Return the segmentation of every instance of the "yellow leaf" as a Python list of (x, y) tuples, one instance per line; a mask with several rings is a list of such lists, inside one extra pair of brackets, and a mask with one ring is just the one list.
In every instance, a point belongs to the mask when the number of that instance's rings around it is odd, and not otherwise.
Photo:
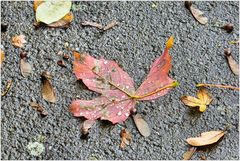
[(204, 102), (204, 104), (209, 105), (213, 99), (212, 98), (211, 94), (204, 88), (199, 88), (199, 90), (197, 94), (198, 98)]
[(212, 98), (211, 94), (204, 88), (200, 88), (198, 92), (197, 93), (198, 98), (197, 98), (190, 96), (182, 96), (180, 99), (184, 104), (190, 107), (199, 107), (199, 111), (202, 112), (204, 112), (206, 109), (207, 105), (209, 105), (213, 99)]
[(172, 48), (172, 47), (174, 43), (174, 38), (175, 37), (171, 36), (166, 43), (166, 48), (168, 49)]
[(204, 104), (201, 100), (191, 96), (183, 96), (180, 98), (183, 103), (188, 106), (193, 107), (197, 107), (201, 105), (205, 105)]
[(217, 142), (220, 138), (224, 136), (225, 132), (224, 131), (220, 131), (221, 130), (217, 131), (211, 131), (202, 133), (200, 137), (190, 138), (189, 138), (186, 140), (188, 144), (192, 145), (193, 146), (203, 146), (212, 144)]

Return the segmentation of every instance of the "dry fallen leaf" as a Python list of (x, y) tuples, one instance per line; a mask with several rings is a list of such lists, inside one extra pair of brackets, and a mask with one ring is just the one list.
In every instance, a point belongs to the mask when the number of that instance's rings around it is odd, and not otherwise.
[(81, 131), (83, 135), (87, 135), (89, 133), (89, 129), (93, 126), (96, 121), (94, 120), (85, 120), (82, 125), (81, 127)]
[(192, 4), (192, 2), (190, 1), (185, 1), (185, 5), (186, 7), (191, 13), (198, 22), (202, 24), (206, 24), (208, 22), (208, 18), (204, 17), (203, 15), (204, 13), (198, 9), (193, 7)]
[(148, 124), (147, 123), (142, 117), (140, 114), (137, 114), (133, 116), (134, 121), (137, 127), (137, 128), (141, 134), (145, 137), (148, 137), (150, 135), (151, 131)]
[(38, 111), (44, 116), (47, 116), (48, 114), (48, 112), (40, 105), (36, 102), (30, 102), (30, 106), (32, 107)]
[(12, 37), (12, 43), (15, 47), (22, 48), (24, 47), (24, 43), (28, 42), (25, 40), (25, 36), (23, 35), (18, 35), (20, 36), (16, 36)]
[(129, 145), (131, 140), (131, 136), (130, 132), (126, 129), (122, 129), (120, 134), (121, 140), (120, 148), (123, 149), (127, 146), (125, 145)]
[(228, 33), (231, 33), (233, 30), (234, 29), (233, 24), (229, 24), (231, 23), (227, 24), (223, 26), (222, 25), (222, 29), (226, 30)]
[[(73, 13), (71, 12), (70, 12), (65, 15), (65, 16), (58, 20), (54, 22), (48, 24), (44, 24), (50, 27), (56, 28), (59, 27), (68, 27), (69, 24), (73, 21), (74, 17)], [(40, 5), (46, 1), (38, 0), (34, 0), (33, 9), (34, 7), (34, 11), (36, 14), (36, 11), (39, 6)], [(41, 23), (36, 23), (36, 26), (39, 26), (40, 24)]]
[(12, 80), (8, 80), (7, 83), (5, 91), (1, 94), (1, 96), (5, 96), (7, 94), (10, 89), (12, 85), (13, 80), (12, 82)]
[(27, 54), (25, 52), (21, 52), (20, 55), (20, 59), (21, 57), (20, 62), (20, 69), (23, 76), (25, 77), (29, 76), (32, 72), (32, 68), (30, 64), (26, 61)]
[(235, 75), (239, 75), (239, 64), (235, 61), (233, 57), (232, 56), (231, 51), (228, 47), (228, 49), (226, 49), (225, 48), (224, 53), (228, 61), (229, 66), (231, 70)]
[(44, 71), (41, 76), (42, 80), (42, 87), (41, 92), (43, 97), (46, 101), (54, 103), (56, 102), (56, 98), (54, 90), (50, 80), (51, 78), (50, 73), (45, 71)]
[(202, 146), (209, 145), (215, 143), (221, 138), (224, 136), (225, 132), (226, 131), (222, 131), (220, 130), (218, 131), (212, 131), (201, 133), (201, 136), (200, 137), (190, 138), (189, 138), (186, 140), (188, 144), (192, 145), (193, 146)]
[(193, 155), (196, 151), (197, 148), (195, 147), (191, 147), (188, 151), (183, 154), (183, 160), (190, 160)]
[(3, 60), (4, 62), (4, 53), (0, 48), (0, 65), (1, 67)]
[(85, 21), (80, 24), (83, 26), (88, 26), (95, 27), (101, 30), (104, 30), (105, 31), (110, 29), (119, 24), (116, 20), (114, 20), (109, 23), (104, 27), (102, 24), (94, 22), (89, 21)]
[[(133, 79), (122, 69), (119, 66), (115, 61), (108, 60), (101, 58), (102, 59), (97, 59), (85, 53), (81, 53), (73, 52), (75, 59), (73, 63), (73, 71), (77, 78), (83, 82), (90, 90), (97, 92), (102, 95), (91, 100), (78, 99), (73, 101), (70, 106), (69, 111), (76, 117), (84, 117), (89, 120), (96, 120), (98, 119), (111, 121), (114, 124), (119, 123), (124, 121), (136, 110), (135, 107), (136, 101), (143, 100), (151, 100), (156, 99), (168, 93), (170, 90), (178, 85), (177, 81), (172, 80), (169, 76), (169, 72), (172, 66), (171, 63), (171, 58), (169, 51), (173, 44), (173, 37), (170, 37), (166, 44), (163, 54), (154, 61), (146, 78), (137, 90), (135, 90), (134, 83)], [(150, 130), (147, 124), (143, 119), (140, 118), (136, 120), (138, 128), (143, 128), (145, 129), (140, 129), (145, 137), (150, 135)]]
[(209, 105), (213, 99), (211, 95), (204, 87), (200, 87), (198, 92), (197, 93), (198, 98), (197, 98), (190, 96), (183, 96), (180, 98), (182, 102), (186, 105), (190, 107), (199, 107), (199, 111), (202, 112), (204, 112), (206, 109), (207, 105)]

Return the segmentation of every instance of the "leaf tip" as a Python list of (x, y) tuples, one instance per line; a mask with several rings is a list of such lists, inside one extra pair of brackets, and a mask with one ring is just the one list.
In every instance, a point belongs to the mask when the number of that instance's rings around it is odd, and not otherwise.
[(172, 47), (174, 43), (174, 38), (175, 37), (171, 36), (170, 37), (166, 43), (166, 48), (168, 49), (172, 48)]

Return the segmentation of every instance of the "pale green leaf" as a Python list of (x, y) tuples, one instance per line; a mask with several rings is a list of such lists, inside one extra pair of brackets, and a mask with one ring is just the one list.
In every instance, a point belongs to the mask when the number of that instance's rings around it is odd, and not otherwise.
[(57, 21), (64, 17), (67, 13), (68, 14), (71, 8), (72, 2), (70, 1), (47, 1), (39, 5), (36, 11), (36, 18), (37, 22), (42, 22), (46, 24), (49, 24)]

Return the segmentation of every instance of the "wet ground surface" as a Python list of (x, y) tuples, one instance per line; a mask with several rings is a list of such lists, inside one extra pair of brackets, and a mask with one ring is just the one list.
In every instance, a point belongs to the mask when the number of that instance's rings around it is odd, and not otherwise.
[[(239, 112), (238, 91), (224, 89), (208, 88), (214, 97), (213, 102), (204, 113), (200, 113), (195, 110), (191, 110), (180, 102), (179, 97), (183, 95), (196, 95), (195, 83), (206, 83), (225, 84), (238, 86), (239, 82), (238, 77), (231, 73), (223, 53), (225, 48), (230, 47), (235, 59), (239, 59), (239, 45), (228, 45), (229, 41), (239, 39), (239, 2), (194, 2), (198, 8), (202, 10), (209, 19), (209, 25), (200, 25), (185, 8), (183, 2), (75, 2), (74, 20), (68, 29), (53, 29), (44, 27), (37, 30), (33, 28), (34, 16), (31, 2), (1, 2), (1, 21), (9, 25), (7, 32), (1, 34), (1, 42), (6, 58), (1, 69), (1, 90), (5, 87), (7, 80), (12, 79), (14, 84), (9, 92), (1, 101), (1, 159), (8, 159), (103, 159), (182, 159), (182, 155), (189, 147), (185, 141), (187, 137), (196, 136), (205, 131), (223, 129), (228, 125), (232, 125), (224, 137), (218, 144), (202, 149), (194, 155), (192, 159), (199, 159), (202, 154), (208, 159), (239, 159)], [(175, 44), (171, 52), (173, 59), (173, 68), (170, 73), (171, 77), (179, 81), (181, 85), (164, 96), (151, 102), (141, 102), (137, 104), (137, 110), (148, 122), (152, 130), (151, 136), (145, 138), (140, 135), (130, 117), (125, 123), (132, 135), (132, 143), (124, 150), (119, 149), (121, 126), (99, 121), (92, 129), (88, 139), (84, 140), (80, 138), (79, 124), (84, 120), (72, 116), (68, 110), (69, 105), (75, 98), (92, 99), (98, 95), (86, 89), (81, 83), (77, 82), (72, 72), (72, 54), (65, 49), (64, 44), (68, 42), (70, 48), (80, 51), (85, 51), (98, 58), (102, 57), (116, 61), (134, 78), (136, 87), (140, 85), (149, 71), (149, 67), (153, 60), (159, 56), (163, 50), (165, 42), (170, 35), (175, 35)], [(58, 101), (54, 105), (43, 100), (40, 91), (41, 84), (40, 75), (45, 70), (49, 71), (53, 76), (52, 82), (57, 94)], [(85, 20), (96, 21), (105, 24), (115, 19), (121, 23), (116, 27), (103, 33), (95, 28), (87, 27), (83, 28), (80, 23)], [(29, 56), (29, 61), (33, 68), (33, 74), (26, 79), (21, 75), (19, 67), (20, 51), (26, 51)], [(44, 137), (45, 152), (38, 157), (31, 156), (27, 148), (28, 143), (37, 139), (39, 137)], [(28, 105), (31, 99), (36, 100), (46, 108), (50, 114), (44, 118)], [(14, 48), (11, 43), (11, 37), (20, 34), (24, 34), (28, 43), (21, 49)], [(61, 57), (57, 54), (60, 51), (70, 54), (71, 60), (67, 61), (67, 68), (58, 67), (57, 62)], [(229, 34), (213, 25), (220, 22), (234, 24), (234, 32)]]

